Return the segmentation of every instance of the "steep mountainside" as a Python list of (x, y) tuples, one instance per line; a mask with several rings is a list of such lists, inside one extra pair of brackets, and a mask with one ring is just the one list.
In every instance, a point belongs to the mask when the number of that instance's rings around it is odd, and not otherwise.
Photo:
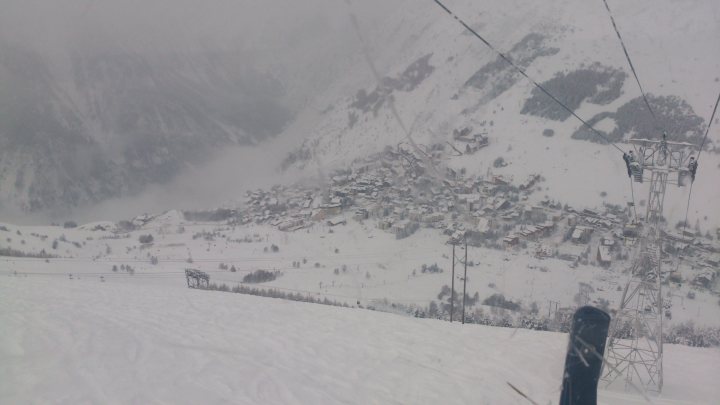
[[(446, 153), (442, 165), (474, 175), (486, 175), (488, 170), (520, 179), (537, 172), (547, 179), (545, 195), (576, 205), (597, 205), (604, 201), (623, 205), (631, 199), (631, 191), (625, 178), (621, 155), (546, 96), (431, 1), (399, 10), (389, 25), (366, 36), (369, 59), (378, 65), (384, 79), (378, 85), (361, 53), (343, 88), (355, 82), (355, 94), (331, 90), (326, 96), (332, 106), (325, 111), (311, 137), (287, 157), (284, 166), (327, 173), (388, 147), (396, 148), (412, 141), (426, 150), (455, 147), (461, 153)], [(645, 107), (603, 4), (561, 0), (541, 4), (525, 0), (482, 3), (454, 0), (446, 4), (530, 75), (609, 138), (628, 150), (627, 140), (633, 137), (659, 138), (665, 130), (671, 140), (700, 143), (719, 88), (720, 52), (710, 56), (704, 49), (720, 50), (716, 41), (718, 26), (715, 16), (720, 10), (716, 2), (703, 0), (680, 3), (670, 1), (633, 3), (611, 2), (615, 17), (658, 118), (656, 123)], [(708, 139), (701, 176), (696, 184), (691, 219), (709, 217), (717, 224), (720, 216), (705, 202), (720, 198), (711, 181), (719, 175), (718, 141), (715, 129)], [(463, 154), (464, 148), (453, 134), (463, 130), (488, 136), (490, 145), (474, 153)], [(667, 212), (673, 220), (683, 219), (687, 190), (669, 192)], [(398, 124), (390, 106), (393, 101), (410, 134), (410, 141)], [(634, 190), (638, 200), (644, 200), (647, 191), (640, 185)], [(498, 157), (504, 158), (505, 165), (493, 165)]]
[(280, 132), (292, 115), (283, 100), (284, 89), (278, 80), (257, 71), (244, 61), (240, 52), (206, 50), (183, 53), (175, 52), (149, 54), (110, 47), (90, 51), (67, 48), (60, 56), (49, 57), (31, 50), (4, 44), (0, 53), (0, 202), (32, 211), (91, 202), (138, 191), (149, 183), (168, 181), (185, 165), (205, 159), (220, 145), (255, 143)]

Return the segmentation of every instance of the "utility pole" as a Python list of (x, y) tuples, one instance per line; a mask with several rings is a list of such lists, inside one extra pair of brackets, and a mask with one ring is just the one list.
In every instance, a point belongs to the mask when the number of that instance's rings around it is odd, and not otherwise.
[(559, 303), (558, 301), (548, 300), (549, 304), (548, 311), (548, 316), (549, 320), (554, 318), (553, 314), (557, 314)]
[(464, 238), (465, 251), (464, 268), (463, 286), (462, 307), (462, 324), (466, 323), (465, 322), (465, 309), (466, 293), (467, 271), (467, 256), (468, 252), (467, 245), (467, 240), (468, 239)]
[(452, 323), (453, 319), (454, 305), (454, 282), (455, 264), (456, 260), (455, 259), (455, 243), (453, 243), (452, 248), (452, 262), (451, 287), (450, 310), (450, 322)]

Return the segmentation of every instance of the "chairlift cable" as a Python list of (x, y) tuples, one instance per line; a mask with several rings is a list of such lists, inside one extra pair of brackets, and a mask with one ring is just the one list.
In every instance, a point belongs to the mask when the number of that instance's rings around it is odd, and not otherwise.
[(549, 97), (578, 120), (595, 134), (622, 153), (626, 153), (622, 149), (613, 142), (605, 135), (596, 129), (541, 85), (527, 74), (522, 68), (517, 65), (507, 56), (501, 52), (482, 36), (478, 32), (473, 29), (439, 0), (432, 0), (467, 30), (498, 55), (502, 59), (516, 70), (542, 92)]
[[(719, 105), (720, 103), (720, 93), (717, 99), (712, 113), (702, 142), (699, 148), (697, 157), (695, 158), (696, 165), (699, 160), (700, 156), (702, 152), (709, 133)], [(684, 223), (684, 232), (687, 231), (689, 209), (690, 205), (694, 181), (692, 181), (690, 186), (686, 208)]]
[(719, 94), (717, 99), (707, 127), (706, 130), (703, 140), (700, 146), (698, 151), (698, 155), (696, 158), (696, 162), (698, 161), (703, 150), (704, 145), (708, 137), (709, 132), (716, 114), (717, 112), (718, 106), (720, 103), (720, 94)]
[[(372, 59), (370, 56), (369, 47), (362, 34), (361, 31), (358, 20), (354, 13), (350, 10), (350, 20), (362, 47), (364, 57), (371, 70), (374, 77), (377, 82), (378, 86), (382, 85), (383, 80)], [(393, 98), (390, 96), (388, 100), (388, 104), (392, 114), (404, 133), (405, 137), (412, 146), (416, 150), (427, 159), (431, 161), (431, 157), (426, 154), (416, 143), (412, 137), (412, 127), (409, 127), (405, 124), (396, 108)], [(349, 9), (352, 10), (352, 6), (349, 0), (345, 0)], [(431, 164), (434, 170), (438, 171), (435, 166)], [(415, 123), (413, 122), (413, 127)]]
[[(536, 87), (554, 101), (578, 120), (593, 133), (601, 138), (610, 145), (625, 155), (625, 151), (612, 141), (604, 134), (596, 129), (585, 120), (536, 81), (529, 76), (523, 69), (518, 66), (508, 57), (497, 49), (488, 41), (466, 23), (439, 0), (433, 1), (467, 30), (498, 55), (502, 59), (516, 70)], [(631, 178), (631, 191), (633, 208), (635, 213), (637, 219), (636, 205), (634, 195), (634, 189)]]
[(607, 0), (603, 0), (603, 2), (607, 11), (616, 34), (619, 40), (626, 58), (642, 95), (644, 101), (648, 109), (657, 125), (657, 117), (648, 100), (645, 92), (642, 86), (640, 81), (636, 70), (633, 64), (626, 46), (618, 28), (612, 13), (607, 2)]

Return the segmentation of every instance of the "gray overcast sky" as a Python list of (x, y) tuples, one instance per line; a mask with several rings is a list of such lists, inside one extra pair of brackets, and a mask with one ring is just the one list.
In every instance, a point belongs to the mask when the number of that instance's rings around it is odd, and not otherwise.
[[(332, 0), (146, 0), (1, 0), (0, 31), (4, 40), (32, 44), (35, 49), (49, 50), (68, 41), (75, 43), (103, 38), (122, 42), (123, 47), (180, 47), (184, 49), (201, 44), (219, 44), (236, 46), (275, 45), (287, 39), (288, 34), (319, 28), (318, 24), (330, 29), (329, 33), (340, 34), (346, 25), (347, 7), (344, 1)], [(367, 18), (392, 5), (392, 1), (365, 0), (352, 6)]]

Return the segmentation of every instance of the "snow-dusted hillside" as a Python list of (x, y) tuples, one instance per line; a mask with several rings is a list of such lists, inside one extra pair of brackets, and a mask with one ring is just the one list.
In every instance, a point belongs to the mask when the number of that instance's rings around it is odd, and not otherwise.
[(0, 44), (0, 152), (0, 208), (19, 208), (26, 211), (67, 208), (137, 193), (149, 184), (167, 182), (191, 164), (206, 162), (221, 146), (256, 143), (280, 132), (292, 114), (283, 99), (284, 89), (278, 79), (258, 71), (249, 63), (244, 63), (240, 50), (207, 48), (152, 53), (128, 50), (101, 42), (90, 49), (69, 45), (50, 56), (33, 50), (5, 44)]
[[(190, 290), (179, 285), (162, 287), (135, 282), (100, 282), (90, 278), (76, 280), (1, 277), (0, 284), (0, 403), (179, 403), (298, 404), (316, 403), (523, 404), (528, 402), (509, 387), (510, 382), (539, 404), (558, 402), (567, 335), (562, 334), (456, 324), (424, 319), (415, 319), (356, 309), (348, 309), (215, 292)], [(665, 389), (661, 397), (652, 399), (657, 404), (712, 404), (720, 394), (716, 379), (719, 373), (720, 353), (715, 349), (699, 349), (670, 345), (665, 348)], [(600, 391), (601, 404), (641, 404), (642, 398), (632, 394)]]
[[(76, 228), (0, 225), (0, 274), (47, 278), (59, 280), (78, 277), (110, 282), (137, 282), (175, 286), (185, 285), (184, 268), (194, 268), (210, 274), (211, 282), (232, 287), (243, 282), (244, 277), (257, 270), (280, 271), (276, 280), (246, 286), (289, 292), (361, 306), (389, 307), (396, 304), (425, 310), (432, 301), (438, 304), (450, 302), (438, 296), (443, 287), (451, 284), (452, 251), (445, 236), (437, 229), (422, 229), (404, 240), (376, 227), (373, 220), (359, 222), (342, 214), (332, 220), (346, 224), (332, 227), (321, 221), (299, 230), (284, 232), (269, 224), (228, 225), (223, 222), (186, 221), (180, 212), (171, 211), (157, 216), (141, 216), (122, 226), (107, 222), (90, 223)], [(520, 306), (514, 317), (536, 308), (534, 317), (553, 318), (559, 309), (576, 307), (579, 301), (616, 310), (628, 278), (626, 261), (617, 260), (610, 268), (599, 267), (592, 256), (590, 264), (533, 256), (531, 244), (528, 249), (501, 250), (479, 247), (469, 247), (467, 295), (480, 299), (468, 306), (468, 314), (478, 317), (502, 317), (497, 308), (481, 303), (494, 294), (500, 294)], [(672, 319), (666, 319), (666, 327), (691, 321), (699, 327), (719, 327), (720, 323), (717, 276), (708, 288), (698, 287), (693, 281), (702, 270), (716, 271), (711, 267), (694, 267), (684, 264), (678, 271), (682, 281), (669, 283), (664, 287), (665, 301), (672, 313)], [(462, 266), (457, 264), (455, 291), (462, 291)], [(423, 271), (423, 266), (438, 265), (439, 272)], [(140, 243), (148, 235), (152, 236), (151, 243)]]
[[(330, 105), (309, 137), (289, 161), (313, 173), (346, 167), (348, 162), (407, 141), (388, 106), (393, 100), (414, 141), (424, 147), (453, 141), (453, 131), (468, 127), (489, 137), (490, 146), (470, 156), (447, 156), (443, 165), (457, 169), (465, 168), (470, 175), (484, 175), (495, 159), (502, 156), (509, 165), (495, 172), (522, 178), (531, 173), (541, 173), (547, 180), (545, 195), (579, 206), (595, 205), (602, 200), (623, 205), (631, 199), (631, 191), (624, 174), (620, 152), (610, 147), (589, 142), (599, 140), (582, 132), (580, 123), (562, 112), (518, 74), (432, 2), (404, 3), (365, 39), (384, 82), (379, 86), (360, 53), (354, 69), (322, 98)], [(523, 0), (482, 3), (454, 0), (446, 4), (559, 97), (628, 150), (624, 141), (633, 136), (659, 137), (657, 126), (667, 130), (671, 139), (699, 141), (720, 87), (719, 78), (717, 2), (706, 0), (683, 2), (610, 2), (644, 86), (659, 113), (659, 125), (655, 125), (639, 100), (640, 93), (631, 74), (602, 2), (581, 2), (562, 0), (541, 3)], [(716, 226), (720, 224), (720, 217), (714, 208), (720, 196), (714, 184), (720, 159), (716, 153), (705, 154), (690, 212), (690, 222), (697, 220)], [(666, 214), (672, 224), (684, 218), (687, 189), (672, 189), (668, 196)], [(409, 75), (417, 62), (426, 62), (426, 69), (418, 76)], [(646, 200), (646, 187), (635, 187), (636, 200)], [(717, 125), (709, 138), (708, 147), (717, 148)], [(542, 136), (545, 130), (552, 130), (555, 136)]]

